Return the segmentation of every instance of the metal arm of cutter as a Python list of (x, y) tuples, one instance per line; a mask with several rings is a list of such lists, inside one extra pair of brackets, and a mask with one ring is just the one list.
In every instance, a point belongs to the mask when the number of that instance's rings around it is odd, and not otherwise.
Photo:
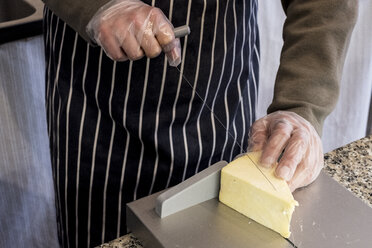
[(221, 161), (200, 172), (181, 183), (169, 189), (163, 193), (159, 195), (156, 201), (155, 212), (162, 218), (172, 214), (196, 205), (202, 202), (209, 200), (218, 196), (220, 188), (220, 176), (222, 168), (227, 165), (227, 161)]

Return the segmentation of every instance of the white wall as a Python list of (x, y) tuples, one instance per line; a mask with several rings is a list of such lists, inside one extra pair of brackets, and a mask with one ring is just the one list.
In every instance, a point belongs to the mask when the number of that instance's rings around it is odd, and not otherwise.
[[(358, 139), (366, 136), (367, 121), (368, 117), (372, 88), (372, 16), (369, 11), (372, 10), (372, 1), (368, 0), (359, 0), (359, 16), (352, 36), (350, 45), (346, 59), (341, 84), (341, 91), (339, 100), (336, 108), (326, 120), (322, 138), (325, 152), (329, 151)], [(258, 117), (264, 116), (273, 96), (273, 87), (276, 73), (279, 63), (279, 59), (282, 42), (282, 28), (285, 16), (281, 6), (281, 1), (277, 0), (267, 0), (263, 1), (259, 1), (259, 7), (258, 18), (260, 30), (261, 48), (260, 83), (258, 108), (257, 113)]]

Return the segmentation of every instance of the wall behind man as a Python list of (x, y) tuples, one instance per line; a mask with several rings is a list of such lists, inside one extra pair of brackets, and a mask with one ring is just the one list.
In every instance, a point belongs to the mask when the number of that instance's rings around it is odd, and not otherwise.
[[(372, 1), (368, 0), (359, 0), (359, 14), (357, 22), (353, 32), (345, 63), (341, 84), (340, 98), (335, 109), (328, 117), (325, 122), (322, 139), (324, 148), (324, 152), (327, 152), (361, 138), (366, 136), (367, 124), (371, 98), (372, 86), (372, 30), (370, 26), (372, 22), (372, 15), (369, 14), (372, 7)], [(276, 74), (279, 64), (279, 58), (282, 45), (282, 29), (285, 17), (280, 1), (276, 0), (259, 1), (258, 19), (260, 30), (261, 47), (260, 82), (257, 116), (260, 117), (265, 116), (267, 108), (272, 100), (274, 83)]]

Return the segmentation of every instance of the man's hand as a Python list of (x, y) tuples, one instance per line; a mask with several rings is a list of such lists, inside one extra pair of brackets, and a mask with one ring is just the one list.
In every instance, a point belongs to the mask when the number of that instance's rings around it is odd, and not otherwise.
[(261, 163), (269, 167), (277, 161), (282, 154), (276, 171), (276, 175), (281, 178), (287, 181), (291, 191), (309, 184), (315, 180), (323, 167), (323, 153), (321, 139), (311, 124), (300, 116), (293, 112), (279, 111), (270, 114), (256, 121), (252, 126), (250, 131), (249, 150), (254, 151), (262, 150)]
[(120, 61), (124, 61), (128, 59), (133, 60), (137, 60), (141, 58), (145, 55), (150, 58), (158, 56), (162, 51), (166, 53), (170, 65), (177, 66), (181, 60), (180, 40), (175, 38), (172, 25), (160, 9), (148, 5), (138, 0), (112, 0), (101, 8), (93, 17), (87, 26), (87, 32), (93, 41), (102, 47), (108, 56), (114, 60)]

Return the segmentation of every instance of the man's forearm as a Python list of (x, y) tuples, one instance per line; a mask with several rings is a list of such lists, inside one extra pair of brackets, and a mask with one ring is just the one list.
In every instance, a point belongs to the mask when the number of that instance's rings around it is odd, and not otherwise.
[(351, 34), (357, 18), (357, 0), (314, 0), (310, 1), (300, 0), (282, 0), (283, 6), (287, 16), (284, 26), (283, 33), (284, 44), (281, 55), (279, 68), (276, 80), (273, 103), (269, 106), (268, 113), (280, 110), (289, 110), (295, 112), (311, 122), (320, 135), (324, 119), (333, 109), (337, 101), (339, 92), (340, 82), (344, 61)]

